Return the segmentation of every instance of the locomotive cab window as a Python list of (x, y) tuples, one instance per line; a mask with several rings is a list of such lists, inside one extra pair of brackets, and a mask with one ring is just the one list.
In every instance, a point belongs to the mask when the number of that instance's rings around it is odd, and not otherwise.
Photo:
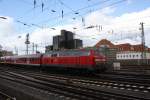
[(57, 54), (53, 54), (50, 56), (54, 57), (57, 57)]

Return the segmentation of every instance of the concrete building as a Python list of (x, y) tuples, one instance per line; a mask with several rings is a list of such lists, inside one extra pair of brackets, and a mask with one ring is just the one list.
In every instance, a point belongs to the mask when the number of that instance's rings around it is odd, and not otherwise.
[(53, 49), (53, 45), (49, 45), (45, 47), (45, 53), (48, 52), (52, 51)]
[(84, 47), (83, 46), (82, 40), (78, 39), (74, 39), (74, 33), (70, 32), (71, 31), (61, 30), (61, 35), (54, 36), (53, 39), (53, 50), (69, 49), (76, 49)]
[(70, 40), (68, 43), (68, 47), (70, 47), (72, 49), (78, 49), (83, 47), (82, 40), (78, 39), (72, 39), (74, 40)]
[(53, 50), (59, 50), (61, 48), (62, 36), (58, 35), (56, 36), (54, 36), (53, 39)]
[(74, 33), (70, 32), (71, 31), (61, 30), (61, 35), (62, 41), (67, 41), (75, 39), (74, 38)]
[(61, 30), (61, 35), (54, 36), (53, 39), (53, 44), (45, 47), (45, 52), (48, 52), (52, 50), (56, 50), (71, 49), (78, 49), (83, 47), (83, 45), (82, 40), (78, 39), (74, 39), (74, 33), (73, 33), (69, 31), (63, 30)]

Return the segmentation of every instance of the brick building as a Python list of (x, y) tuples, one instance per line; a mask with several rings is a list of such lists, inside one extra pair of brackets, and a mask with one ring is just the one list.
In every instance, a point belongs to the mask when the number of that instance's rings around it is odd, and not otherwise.
[(115, 47), (115, 45), (108, 40), (107, 39), (103, 39), (99, 41), (94, 47), (100, 48), (101, 47), (116, 48)]
[(148, 64), (146, 65), (150, 64), (150, 48), (146, 47), (145, 46), (145, 50), (141, 44), (133, 45), (132, 45), (128, 43), (120, 44), (116, 45), (109, 41), (110, 40), (103, 39), (101, 40), (94, 46), (99, 48), (103, 47), (107, 47), (108, 48), (104, 50), (107, 55), (108, 61), (109, 62), (114, 63), (112, 62), (118, 61), (116, 62), (120, 62), (121, 66), (124, 65), (135, 65)]
[(114, 64), (112, 63), (116, 61), (116, 57), (117, 49), (114, 44), (110, 42), (110, 41), (106, 39), (103, 39), (99, 41), (94, 47), (99, 48), (100, 49), (100, 53), (101, 51), (107, 58), (107, 63), (110, 65)]
[[(118, 52), (121, 51), (119, 52), (128, 51), (132, 51), (139, 52), (143, 51), (143, 46), (140, 44), (134, 45), (130, 45), (132, 44), (127, 43), (116, 45), (111, 42), (110, 41), (106, 39), (103, 39), (99, 41), (95, 46), (96, 47), (105, 47), (103, 46), (110, 48), (116, 48)], [(148, 52), (150, 52), (150, 48), (146, 47), (145, 46), (145, 51)]]

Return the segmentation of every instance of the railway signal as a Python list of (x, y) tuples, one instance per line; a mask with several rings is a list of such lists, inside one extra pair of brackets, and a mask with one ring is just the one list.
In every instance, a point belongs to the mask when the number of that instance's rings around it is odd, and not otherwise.
[(144, 28), (143, 24), (145, 23), (141, 22), (140, 24), (141, 26), (140, 31), (141, 29), (141, 39), (142, 51), (142, 57), (144, 63), (144, 59), (146, 59), (145, 46), (145, 39)]
[(30, 45), (29, 36), (29, 32), (26, 36), (26, 42), (25, 40), (26, 48), (26, 53), (28, 56), (28, 50), (29, 52), (28, 47), (29, 43)]

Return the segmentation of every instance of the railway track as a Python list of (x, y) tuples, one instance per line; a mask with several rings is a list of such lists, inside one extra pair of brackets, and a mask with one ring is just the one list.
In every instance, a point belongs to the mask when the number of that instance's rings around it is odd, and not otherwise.
[(150, 84), (150, 75), (142, 75), (138, 74), (140, 75), (136, 74), (132, 74), (118, 73), (106, 73), (104, 74), (97, 74), (96, 76), (102, 79), (114, 80), (118, 81), (122, 81), (131, 82), (136, 84), (137, 83), (146, 84)]
[(14, 97), (12, 97), (5, 93), (1, 91), (0, 92), (0, 100), (16, 100), (16, 98)]
[[(67, 85), (62, 83), (56, 82), (58, 83), (54, 82), (56, 83), (52, 82), (54, 83), (51, 82), (51, 83), (44, 81), (34, 79), (30, 77), (30, 78), (25, 76), (19, 78), (17, 75), (17, 77), (13, 75), (7, 73), (7, 75), (5, 72), (5, 75), (1, 75), (0, 77), (5, 79), (21, 83), (25, 85), (28, 85), (36, 88), (40, 88), (41, 89), (49, 92), (49, 91), (59, 95), (62, 94), (66, 96), (70, 97), (70, 99), (82, 99), (93, 100), (106, 99), (106, 96), (108, 99), (108, 95), (110, 99), (110, 96), (114, 98), (114, 95), (112, 93), (111, 95), (107, 93), (107, 94), (103, 92), (104, 93), (101, 93), (98, 91), (91, 89), (83, 87), (72, 85), (67, 84)], [(116, 98), (121, 99), (119, 98), (123, 99), (130, 99), (131, 97), (129, 98), (129, 95), (128, 97), (116, 96), (115, 98), (118, 99)], [(61, 95), (60, 97), (62, 97)], [(23, 78), (24, 77), (24, 80)]]
[[(101, 80), (88, 80), (68, 77), (42, 74), (40, 73), (27, 72), (23, 71), (6, 71), (8, 75), (15, 77), (15, 80), (18, 80), (19, 83), (24, 77), (25, 81), (26, 82), (22, 83), (22, 84), (30, 85), (41, 89), (41, 87), (46, 86), (44, 85), (51, 87), (56, 87), (54, 88), (49, 90), (45, 90), (45, 88), (44, 87), (44, 91), (48, 91), (48, 92), (53, 93), (59, 94), (63, 97), (70, 97), (76, 99), (95, 99), (93, 100), (102, 99), (116, 99), (120, 100), (125, 99), (150, 99), (149, 97), (150, 87), (146, 85), (140, 84), (135, 84), (126, 82), (122, 83), (117, 82), (119, 81)], [(34, 82), (34, 85), (28, 84), (27, 83), (26, 81), (33, 82)], [(35, 86), (37, 83), (44, 86)], [(55, 89), (57, 89), (57, 92), (55, 91), (50, 91)], [(58, 92), (60, 90), (62, 90), (62, 92)], [(21, 80), (19, 82), (18, 78), (19, 79)], [(62, 93), (63, 91), (63, 95)], [(65, 93), (67, 94), (64, 94)]]
[[(104, 87), (113, 88), (117, 88), (121, 90), (123, 89), (133, 91), (148, 92), (150, 92), (150, 85), (148, 84), (135, 83), (127, 82), (123, 82), (108, 80), (101, 80), (103, 79), (99, 80), (101, 79), (97, 80), (91, 80), (79, 78), (65, 76), (61, 76), (53, 75), (54, 74), (49, 75), (38, 73), (21, 72), (21, 74), (23, 74), (34, 78), (39, 79), (46, 81), (58, 81), (75, 84), (82, 84), (86, 86)], [(17, 74), (11, 73), (12, 74), (16, 75)]]

